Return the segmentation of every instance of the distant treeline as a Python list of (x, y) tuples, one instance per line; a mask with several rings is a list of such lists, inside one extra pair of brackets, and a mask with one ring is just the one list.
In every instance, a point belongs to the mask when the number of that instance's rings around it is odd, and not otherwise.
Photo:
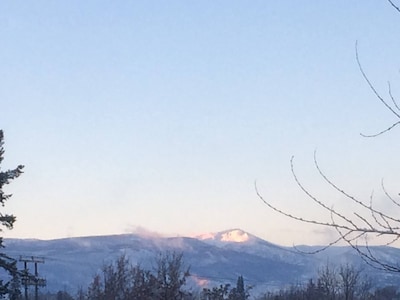
[(243, 300), (247, 299), (266, 300), (391, 300), (400, 299), (400, 294), (397, 286), (374, 287), (373, 283), (362, 271), (349, 264), (337, 266), (327, 265), (320, 269), (316, 278), (310, 279), (307, 283), (295, 285), (276, 291), (266, 291), (260, 295), (252, 295), (251, 286), (246, 286), (243, 276), (238, 276), (235, 286), (228, 283), (213, 287), (197, 289), (186, 283), (190, 275), (190, 270), (184, 263), (182, 254), (173, 252), (161, 254), (156, 258), (153, 270), (147, 270), (138, 265), (133, 265), (126, 256), (122, 256), (112, 263), (104, 265), (101, 273), (94, 276), (88, 288), (79, 288), (77, 294), (73, 296), (63, 290), (53, 294), (48, 293), (40, 295), (40, 299), (55, 300)]

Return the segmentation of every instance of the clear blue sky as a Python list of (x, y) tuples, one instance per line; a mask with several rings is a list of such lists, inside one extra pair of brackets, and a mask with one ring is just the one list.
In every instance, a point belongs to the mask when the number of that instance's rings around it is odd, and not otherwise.
[(314, 150), (318, 149), (320, 163), (331, 178), (355, 195), (367, 199), (372, 190), (376, 190), (376, 204), (385, 206), (380, 190), (380, 179), (385, 176), (390, 191), (399, 182), (398, 163), (399, 129), (375, 139), (362, 138), (359, 133), (374, 133), (396, 121), (375, 98), (363, 80), (355, 60), (355, 42), (358, 41), (360, 58), (366, 71), (379, 90), (386, 95), (388, 79), (393, 83), (393, 92), (400, 98), (399, 71), (400, 17), (386, 1), (340, 1), (3, 1), (0, 5), (0, 128), (4, 129), (6, 153), (2, 169), (25, 163), (25, 174), (6, 188), (14, 195), (3, 210), (15, 214), (18, 219), (14, 230), (4, 232), (5, 237), (55, 238), (59, 237), (134, 232), (141, 228), (169, 235), (188, 235), (231, 228), (241, 228), (278, 244), (307, 243), (325, 243), (329, 237), (329, 232), (290, 221), (267, 209), (256, 196), (253, 184), (257, 180), (261, 191), (268, 200), (288, 211), (317, 218), (327, 217), (309, 202), (295, 184), (290, 172), (289, 158), (295, 154), (297, 169), (306, 186), (329, 203), (339, 205), (343, 200), (320, 180), (312, 164)]

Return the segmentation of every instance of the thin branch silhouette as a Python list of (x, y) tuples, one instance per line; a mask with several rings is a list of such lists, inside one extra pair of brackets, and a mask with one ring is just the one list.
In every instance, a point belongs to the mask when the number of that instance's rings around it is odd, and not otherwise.
[(387, 0), (396, 11), (400, 13), (400, 7), (394, 4), (395, 3), (391, 0)]
[[(318, 162), (316, 151), (314, 151), (314, 166), (318, 174), (324, 181), (335, 193), (343, 198), (356, 207), (352, 212), (345, 208), (341, 209), (333, 206), (328, 206), (324, 200), (317, 197), (306, 187), (295, 171), (294, 160), (294, 155), (290, 160), (290, 167), (293, 178), (296, 184), (310, 202), (315, 204), (322, 210), (330, 213), (330, 220), (323, 221), (316, 219), (303, 217), (297, 214), (294, 214), (276, 206), (268, 199), (262, 196), (257, 187), (257, 182), (255, 182), (255, 190), (258, 197), (267, 207), (284, 216), (297, 221), (313, 225), (334, 229), (339, 236), (325, 245), (311, 251), (305, 251), (300, 249), (296, 246), (293, 247), (301, 253), (311, 254), (315, 254), (323, 251), (342, 242), (344, 242), (357, 252), (364, 262), (373, 267), (381, 270), (400, 273), (400, 267), (399, 263), (388, 262), (378, 256), (379, 247), (371, 246), (368, 241), (371, 238), (377, 238), (381, 245), (386, 246), (390, 246), (400, 240), (400, 199), (396, 199), (387, 189), (382, 178), (381, 185), (382, 191), (391, 206), (389, 212), (381, 210), (373, 205), (374, 192), (370, 194), (369, 201), (364, 201), (346, 191), (327, 175)], [(374, 134), (367, 134), (359, 133), (364, 137), (377, 137), (390, 131), (400, 124), (400, 105), (393, 94), (390, 82), (388, 82), (388, 101), (383, 97), (366, 74), (359, 57), (358, 44), (356, 41), (355, 46), (355, 58), (360, 72), (364, 80), (367, 84), (369, 88), (378, 100), (390, 113), (396, 120), (388, 127)], [(391, 6), (400, 14), (400, 8), (392, 0), (388, 0)]]

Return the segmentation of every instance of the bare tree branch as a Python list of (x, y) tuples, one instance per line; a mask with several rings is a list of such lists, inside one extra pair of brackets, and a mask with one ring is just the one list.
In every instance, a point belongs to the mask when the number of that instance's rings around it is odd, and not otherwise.
[(339, 213), (334, 209), (327, 206), (321, 201), (319, 200), (308, 191), (302, 184), (299, 180), (294, 170), (294, 165), (293, 160), (294, 162), (294, 157), (293, 155), (290, 162), (291, 164), (291, 171), (296, 183), (306, 195), (316, 203), (325, 209), (329, 211), (340, 218), (348, 223), (355, 228), (356, 228), (356, 226), (351, 220), (347, 218), (343, 215)]
[(388, 92), (391, 99), (394, 105), (397, 109), (398, 110), (400, 111), (400, 108), (396, 100), (393, 95), (391, 89), (391, 85), (389, 81), (388, 84)]
[[(372, 91), (379, 100), (391, 113), (395, 115), (396, 118), (400, 119), (400, 114), (391, 107), (388, 103), (378, 92), (366, 74), (363, 68), (359, 58), (358, 49), (358, 44), (356, 41), (355, 48), (356, 60), (360, 71), (364, 79), (365, 80)], [(375, 134), (360, 134), (364, 137), (376, 137), (385, 133), (389, 131), (395, 127), (399, 124), (400, 124), (400, 120), (391, 125), (387, 128)], [(396, 109), (399, 110), (398, 107), (397, 103), (393, 96), (392, 96), (390, 84), (389, 85), (389, 94), (394, 104)]]
[(397, 206), (400, 207), (400, 203), (397, 201), (388, 193), (386, 188), (384, 184), (384, 180), (382, 178), (381, 183), (382, 189), (385, 194), (389, 200), (391, 200), (392, 203)]
[(258, 190), (257, 184), (255, 181), (255, 190), (258, 197), (263, 203), (273, 210), (279, 213), (280, 214), (295, 220), (299, 221), (316, 225), (326, 226), (331, 227), (335, 227), (337, 226), (343, 228), (341, 229), (349, 230), (353, 230), (353, 229), (347, 226), (339, 225), (327, 222), (322, 222), (301, 217), (288, 213), (274, 206), (263, 198), (263, 197)]
[(316, 156), (316, 150), (314, 153), (314, 163), (316, 167), (316, 168), (323, 179), (332, 187), (341, 194), (343, 195), (357, 204), (373, 213), (375, 213), (379, 215), (392, 221), (400, 223), (400, 220), (396, 218), (386, 215), (379, 211), (375, 210), (372, 206), (372, 200), (370, 205), (369, 206), (349, 194), (342, 189), (340, 188), (329, 179), (321, 169), (318, 163)]
[(393, 123), (392, 125), (385, 129), (375, 134), (368, 134), (370, 135), (366, 134), (360, 133), (361, 136), (369, 138), (370, 137), (376, 137), (385, 133), (389, 131), (395, 127), (400, 124), (400, 121)]
[(313, 251), (305, 251), (298, 248), (298, 246), (294, 245), (293, 246), (297, 251), (302, 253), (305, 254), (316, 254), (324, 251), (331, 247), (336, 245), (337, 244), (344, 239), (341, 238), (343, 237), (340, 237), (335, 240), (322, 247), (317, 249)]
[[(290, 166), (293, 177), (296, 184), (312, 203), (316, 204), (325, 211), (330, 213), (330, 221), (321, 221), (317, 219), (309, 218), (305, 218), (288, 212), (282, 209), (277, 207), (263, 197), (258, 190), (257, 183), (255, 183), (255, 188), (258, 198), (268, 207), (279, 214), (297, 221), (314, 225), (327, 227), (334, 229), (338, 233), (338, 237), (327, 244), (315, 250), (309, 252), (299, 249), (294, 246), (299, 252), (310, 254), (315, 254), (323, 251), (330, 247), (334, 246), (343, 241), (356, 251), (364, 262), (373, 267), (382, 270), (400, 273), (400, 264), (396, 263), (385, 261), (377, 255), (379, 248), (371, 247), (368, 242), (368, 238), (377, 238), (381, 245), (389, 246), (400, 240), (400, 217), (398, 217), (400, 209), (400, 200), (395, 199), (387, 190), (382, 179), (381, 186), (386, 198), (390, 200), (391, 208), (397, 209), (397, 211), (390, 210), (389, 213), (373, 206), (374, 193), (372, 192), (369, 199), (369, 203), (363, 201), (347, 192), (327, 176), (318, 163), (316, 151), (314, 153), (314, 165), (319, 175), (324, 181), (329, 186), (339, 195), (350, 201), (350, 204), (355, 205), (356, 209), (351, 215), (347, 208), (342, 209), (335, 207), (330, 207), (322, 200), (313, 194), (303, 183), (296, 174), (294, 166), (294, 156), (290, 160)], [(358, 67), (365, 81), (370, 89), (380, 102), (397, 120), (385, 129), (375, 134), (368, 135), (360, 134), (365, 137), (376, 137), (389, 131), (400, 124), (400, 106), (393, 95), (390, 82), (388, 82), (388, 93), (391, 100), (386, 100), (378, 91), (365, 72), (359, 59), (358, 46), (356, 41), (355, 48), (355, 54)], [(391, 0), (387, 0), (396, 11), (400, 13), (400, 8)]]
[(360, 71), (363, 77), (373, 92), (380, 101), (380, 102), (384, 104), (384, 106), (392, 112), (396, 117), (400, 119), (400, 114), (397, 113), (384, 99), (377, 91), (376, 89), (367, 76), (360, 62), (358, 52), (358, 44), (357, 41), (355, 46), (356, 56), (356, 60)]
[[(299, 252), (307, 254), (315, 254), (323, 251), (337, 244), (341, 241), (345, 242), (359, 254), (362, 259), (375, 268), (393, 272), (400, 272), (400, 266), (388, 264), (376, 258), (368, 244), (366, 239), (363, 247), (358, 245), (359, 241), (363, 238), (369, 235), (377, 237), (391, 237), (390, 241), (385, 243), (386, 246), (391, 245), (400, 239), (400, 227), (396, 225), (400, 223), (400, 219), (387, 214), (374, 208), (372, 204), (373, 193), (371, 193), (369, 205), (346, 192), (335, 184), (322, 170), (319, 164), (316, 155), (314, 151), (314, 165), (319, 174), (330, 187), (357, 205), (372, 216), (373, 223), (365, 216), (358, 212), (353, 212), (355, 218), (351, 219), (334, 207), (330, 207), (311, 193), (302, 183), (296, 173), (294, 167), (294, 156), (290, 161), (292, 174), (296, 183), (305, 195), (313, 202), (331, 214), (331, 221), (327, 222), (306, 218), (289, 213), (275, 206), (268, 201), (261, 195), (255, 181), (255, 191), (260, 200), (271, 209), (280, 214), (295, 220), (305, 223), (332, 228), (338, 232), (339, 237), (326, 245), (312, 251), (304, 251), (294, 246)], [(396, 205), (397, 208), (399, 205), (389, 194), (385, 189), (385, 193)], [(357, 219), (362, 222), (356, 222)]]
[(397, 12), (399, 12), (400, 14), (400, 8), (394, 4), (392, 0), (387, 0), (391, 5), (393, 8), (397, 10)]

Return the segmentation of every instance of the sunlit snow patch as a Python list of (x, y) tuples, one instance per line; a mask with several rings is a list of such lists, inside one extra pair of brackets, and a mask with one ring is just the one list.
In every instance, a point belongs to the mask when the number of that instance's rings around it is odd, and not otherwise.
[(196, 236), (197, 239), (207, 241), (223, 242), (227, 242), (242, 243), (247, 242), (252, 238), (245, 231), (238, 229), (232, 229), (234, 230), (223, 231), (225, 232), (213, 233), (208, 233)]
[(247, 233), (240, 230), (233, 230), (223, 233), (221, 236), (221, 241), (228, 242), (233, 242), (240, 243), (245, 242), (249, 240), (249, 237)]

